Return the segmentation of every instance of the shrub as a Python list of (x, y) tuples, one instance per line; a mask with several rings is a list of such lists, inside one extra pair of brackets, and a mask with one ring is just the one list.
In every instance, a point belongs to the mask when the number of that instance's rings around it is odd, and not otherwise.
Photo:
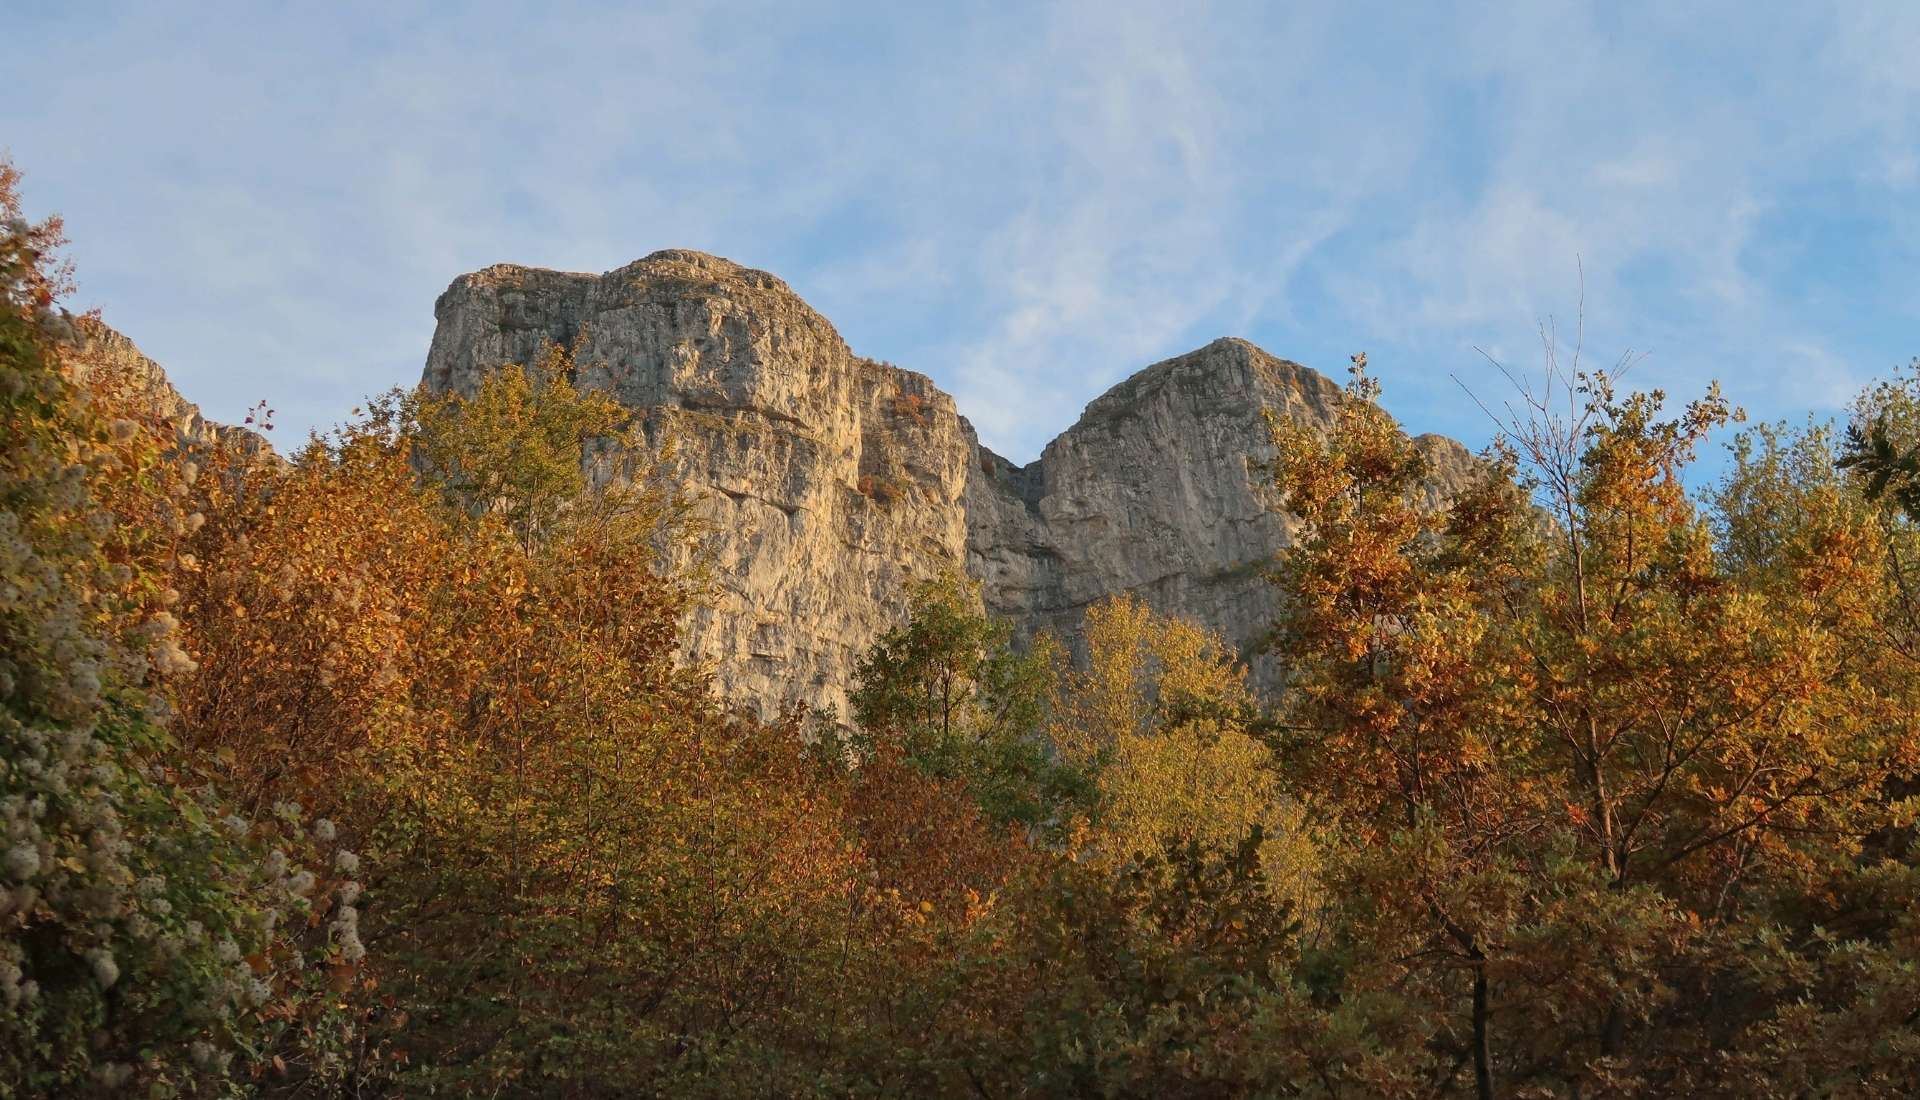
[[(352, 860), (287, 806), (272, 818), (252, 823), (222, 802), (191, 759), (176, 755), (164, 725), (169, 709), (156, 683), (194, 669), (177, 640), (171, 597), (140, 550), (156, 533), (120, 525), (95, 490), (108, 478), (125, 501), (145, 498), (150, 513), (166, 511), (162, 458), (134, 424), (104, 418), (57, 365), (72, 320), (55, 308), (57, 225), (28, 226), (19, 219), (12, 168), (0, 162), (0, 439), (7, 441), (0, 479), (0, 855), (0, 1090), (23, 1095), (52, 1095), (126, 1086), (157, 1095), (217, 1092), (255, 1074), (338, 1077), (352, 1035), (327, 985), (351, 974), (360, 950), (354, 932)], [(305, 860), (338, 873), (317, 875), (300, 867)]]

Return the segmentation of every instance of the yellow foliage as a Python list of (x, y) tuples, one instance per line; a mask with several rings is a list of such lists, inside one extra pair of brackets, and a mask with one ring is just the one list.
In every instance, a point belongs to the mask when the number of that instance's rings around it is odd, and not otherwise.
[(1254, 711), (1243, 668), (1217, 635), (1185, 620), (1159, 615), (1136, 597), (1125, 593), (1090, 607), (1086, 618), (1087, 667), (1066, 677), (1050, 731), (1060, 754), (1076, 764), (1096, 766), (1101, 797), (1098, 821), (1082, 836), (1088, 856), (1112, 866), (1140, 853), (1156, 853), (1169, 839), (1190, 839), (1212, 848), (1229, 849), (1257, 825), (1266, 833), (1260, 860), (1274, 887), (1295, 902), (1307, 903), (1316, 857), (1299, 808), (1283, 794), (1267, 747), (1247, 731)]

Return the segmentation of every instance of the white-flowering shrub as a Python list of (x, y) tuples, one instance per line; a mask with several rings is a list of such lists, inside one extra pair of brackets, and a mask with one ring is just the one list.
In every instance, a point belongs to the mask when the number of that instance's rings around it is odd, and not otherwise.
[[(94, 488), (110, 474), (124, 488), (164, 461), (131, 419), (102, 422), (56, 366), (57, 340), (72, 337), (66, 318), (52, 310), (28, 229), (15, 222), (0, 230), (0, 592), (0, 1006), (0, 1095), (59, 1096), (118, 1090), (146, 1095), (218, 1095), (240, 1086), (228, 1079), (289, 1044), (289, 1036), (338, 1034), (314, 1014), (333, 1001), (306, 969), (359, 958), (356, 911), (343, 903), (332, 915), (333, 933), (303, 939), (321, 882), (301, 862), (332, 869), (324, 885), (341, 897), (358, 862), (292, 814), (254, 826), (187, 782), (180, 757), (166, 755), (165, 699), (149, 678), (189, 675), (196, 665), (181, 645), (163, 586), (128, 551), (138, 533), (121, 531)], [(324, 1041), (309, 1054), (312, 1067), (341, 1064)], [(205, 521), (194, 514), (181, 525), (187, 531)]]

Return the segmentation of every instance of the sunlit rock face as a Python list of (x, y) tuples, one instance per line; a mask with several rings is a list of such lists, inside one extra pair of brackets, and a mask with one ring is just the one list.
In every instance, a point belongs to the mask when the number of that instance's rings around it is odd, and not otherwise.
[[(1256, 684), (1270, 688), (1279, 682), (1278, 658), (1260, 645), (1279, 611), (1269, 573), (1277, 551), (1291, 542), (1298, 522), (1278, 509), (1267, 469), (1275, 455), (1263, 411), (1320, 427), (1331, 426), (1339, 387), (1323, 375), (1228, 337), (1142, 370), (1092, 402), (1074, 425), (1047, 445), (1039, 460), (1018, 471), (990, 456), (969, 497), (969, 572), (981, 578), (988, 608), (1024, 625), (1076, 640), (1085, 608), (1114, 592), (1132, 592), (1157, 610), (1193, 619), (1221, 633), (1248, 658)], [(1437, 436), (1415, 440), (1431, 462), (1436, 497), (1465, 480), (1473, 460), (1459, 444)]]
[[(677, 561), (707, 560), (716, 583), (714, 597), (686, 623), (686, 656), (711, 665), (721, 692), (770, 712), (790, 702), (845, 711), (855, 661), (877, 634), (900, 620), (911, 580), (956, 567), (981, 580), (986, 607), (1029, 634), (1044, 629), (1074, 641), (1087, 606), (1110, 594), (1132, 591), (1158, 610), (1187, 616), (1219, 631), (1252, 658), (1258, 684), (1277, 683), (1276, 658), (1255, 653), (1276, 609), (1264, 572), (1294, 527), (1274, 506), (1260, 466), (1272, 456), (1263, 409), (1315, 425), (1329, 425), (1338, 388), (1322, 375), (1231, 338), (1146, 368), (1100, 397), (1032, 463), (1018, 468), (984, 448), (952, 400), (923, 375), (855, 355), (830, 324), (774, 276), (698, 252), (664, 251), (600, 276), (498, 265), (456, 279), (435, 305), (438, 323), (423, 378), (434, 391), (468, 392), (487, 369), (536, 360), (550, 343), (574, 347), (578, 383), (606, 390), (632, 409), (653, 447), (672, 443), (669, 474), (699, 499), (707, 535), (667, 547)], [(1472, 459), (1450, 440), (1423, 436), (1440, 495), (1464, 478)]]
[(174, 442), (182, 451), (224, 446), (266, 462), (278, 462), (265, 438), (248, 429), (204, 419), (199, 408), (180, 394), (159, 364), (141, 352), (132, 340), (94, 317), (81, 317), (74, 320), (74, 341), (63, 350), (62, 362), (70, 377), (81, 386), (98, 394), (109, 395), (168, 423), (174, 431)]

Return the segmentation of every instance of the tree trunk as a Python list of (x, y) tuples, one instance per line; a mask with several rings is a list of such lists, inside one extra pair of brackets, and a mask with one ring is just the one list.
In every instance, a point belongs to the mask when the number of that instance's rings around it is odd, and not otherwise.
[(1477, 1100), (1494, 1100), (1495, 1094), (1490, 1049), (1488, 987), (1484, 954), (1477, 959), (1473, 988), (1473, 1054), (1475, 1066)]

